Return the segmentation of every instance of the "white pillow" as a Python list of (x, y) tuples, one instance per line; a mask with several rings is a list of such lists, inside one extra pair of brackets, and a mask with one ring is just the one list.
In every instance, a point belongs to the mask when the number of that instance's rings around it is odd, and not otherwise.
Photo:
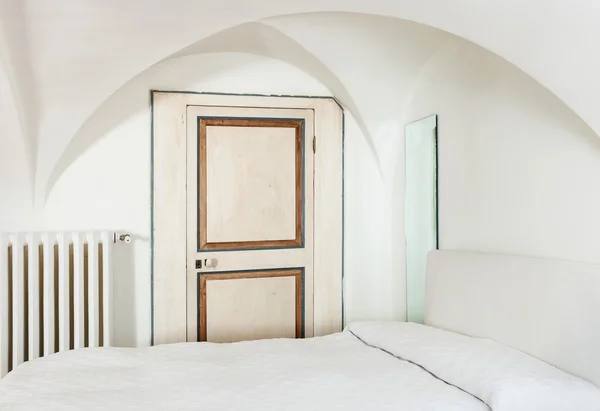
[(371, 346), (382, 349), (397, 357), (419, 365), (438, 378), (471, 394), (483, 401), (495, 411), (600, 411), (600, 389), (590, 383), (562, 371), (551, 365), (519, 351), (487, 339), (475, 338), (414, 323), (384, 322), (351, 323), (346, 329)]

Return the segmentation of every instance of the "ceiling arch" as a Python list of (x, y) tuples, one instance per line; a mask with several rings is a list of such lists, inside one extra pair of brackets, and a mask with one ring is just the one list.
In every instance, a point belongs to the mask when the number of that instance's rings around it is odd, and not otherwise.
[(18, 0), (1, 0), (0, 5), (0, 16), (4, 15), (10, 5), (13, 11), (11, 19), (0, 19), (0, 68), (3, 72), (10, 90), (9, 95), (16, 109), (16, 114), (23, 146), (25, 147), (28, 176), (31, 185), (35, 174), (36, 159), (35, 154), (36, 140), (38, 132), (37, 128), (39, 123), (37, 101), (35, 94), (35, 87), (31, 72), (31, 65), (28, 60), (29, 56), (27, 48), (14, 49), (15, 44), (8, 39), (18, 37), (26, 38), (25, 25), (23, 21), (23, 10)]
[[(595, 3), (584, 0), (566, 2), (528, 1), (482, 2), (478, 0), (463, 0), (452, 2), (437, 0), (422, 0), (418, 2), (407, 0), (307, 0), (303, 2), (288, 2), (224, 0), (216, 3), (192, 0), (172, 0), (168, 2), (156, 2), (107, 0), (100, 2), (89, 0), (59, 0), (52, 2), (41, 0), (1, 0), (5, 22), (17, 17), (24, 28), (23, 35), (12, 33), (6, 41), (10, 50), (27, 50), (28, 58), (10, 61), (17, 73), (32, 73), (17, 94), (26, 96), (22, 107), (34, 107), (39, 121), (31, 141), (37, 156), (37, 182), (49, 175), (68, 142), (85, 121), (109, 96), (137, 74), (180, 49), (227, 28), (273, 16), (312, 12), (341, 11), (389, 16), (409, 20), (441, 29), (471, 41), (501, 56), (527, 73), (558, 96), (598, 133), (600, 129), (600, 117), (595, 113), (600, 100), (600, 85), (595, 76), (600, 70), (600, 56), (589, 52), (595, 39), (600, 38), (600, 9)], [(34, 83), (35, 94), (22, 91)], [(69, 113), (68, 121), (60, 117), (65, 111)]]
[[(166, 58), (164, 61), (201, 54), (231, 52), (255, 54), (283, 61), (302, 70), (326, 86), (344, 107), (352, 113), (364, 136), (373, 156), (377, 158), (374, 146), (367, 127), (352, 97), (344, 85), (334, 73), (316, 57), (293, 39), (275, 28), (258, 22), (244, 24), (223, 31), (191, 45)], [(95, 112), (82, 126), (73, 137), (59, 158), (48, 179), (44, 195), (44, 202), (48, 198), (55, 184), (67, 168), (86, 150), (93, 145), (96, 139), (102, 136), (102, 129), (105, 133), (106, 129), (94, 125)], [(109, 106), (113, 103), (110, 98), (96, 111), (105, 112), (110, 109), (103, 106)], [(128, 104), (119, 104), (120, 107)], [(113, 96), (118, 97), (116, 92)]]

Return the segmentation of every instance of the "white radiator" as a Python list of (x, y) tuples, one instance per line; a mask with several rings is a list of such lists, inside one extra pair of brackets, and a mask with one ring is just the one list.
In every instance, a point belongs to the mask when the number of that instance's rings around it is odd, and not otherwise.
[(30, 233), (0, 234), (0, 379), (23, 362), (62, 351), (87, 347), (110, 346), (113, 337), (112, 326), (112, 267), (113, 233), (105, 232), (71, 233)]

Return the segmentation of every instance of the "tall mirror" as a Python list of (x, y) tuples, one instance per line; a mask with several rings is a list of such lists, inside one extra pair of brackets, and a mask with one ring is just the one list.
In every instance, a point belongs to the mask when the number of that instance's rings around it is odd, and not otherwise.
[(426, 266), (426, 257), (428, 252), (438, 248), (437, 177), (437, 115), (431, 116), (408, 124), (405, 129), (405, 162), (406, 166), (405, 179), (405, 214), (407, 305), (407, 320), (412, 322), (423, 323), (425, 306)]

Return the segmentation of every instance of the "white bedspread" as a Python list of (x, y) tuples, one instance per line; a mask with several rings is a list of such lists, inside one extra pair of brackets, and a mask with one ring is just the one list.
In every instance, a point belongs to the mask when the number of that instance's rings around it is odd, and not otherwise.
[[(0, 411), (115, 410), (174, 411), (235, 411), (256, 410), (269, 411), (318, 410), (373, 411), (384, 410), (407, 411), (489, 411), (489, 407), (471, 395), (436, 378), (418, 366), (399, 359), (375, 347), (368, 346), (347, 330), (336, 335), (306, 340), (272, 340), (221, 345), (202, 343), (179, 344), (138, 349), (87, 349), (62, 353), (24, 364), (0, 382)], [(365, 340), (369, 336), (358, 336)]]

